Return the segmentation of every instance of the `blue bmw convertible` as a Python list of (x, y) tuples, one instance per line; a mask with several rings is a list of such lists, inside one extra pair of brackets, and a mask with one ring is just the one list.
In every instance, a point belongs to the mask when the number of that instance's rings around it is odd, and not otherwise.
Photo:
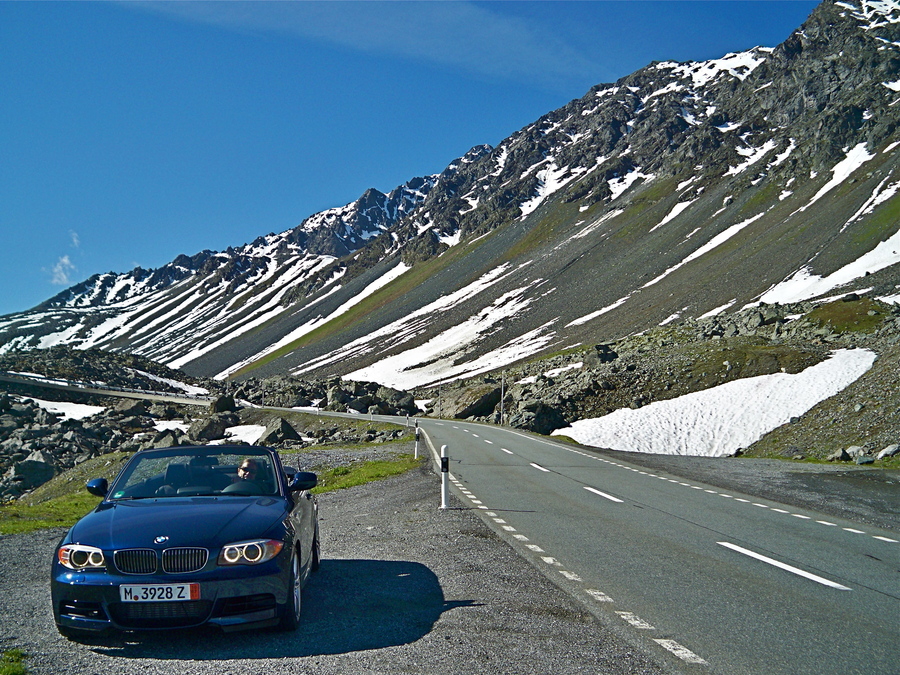
[(112, 629), (131, 630), (183, 628), (208, 624), (227, 630), (272, 626), (292, 631), (299, 623), (302, 586), (319, 564), (318, 507), (310, 491), (317, 483), (316, 474), (285, 469), (276, 450), (249, 446), (201, 446), (137, 451), (110, 485), (103, 479), (90, 480), (86, 489), (103, 498), (99, 505), (72, 527), (59, 544), (52, 564), (51, 585), (54, 620), (61, 634), (73, 639)]

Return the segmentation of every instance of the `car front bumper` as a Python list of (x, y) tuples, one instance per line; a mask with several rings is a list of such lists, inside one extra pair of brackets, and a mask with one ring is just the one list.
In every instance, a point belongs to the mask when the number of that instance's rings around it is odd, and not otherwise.
[[(212, 625), (228, 630), (275, 625), (279, 620), (288, 600), (290, 571), (289, 556), (282, 554), (267, 562), (253, 566), (218, 567), (197, 573), (173, 575), (125, 575), (106, 570), (72, 571), (58, 564), (53, 565), (51, 588), (54, 618), (58, 627), (80, 631), (101, 632), (109, 629), (126, 630), (160, 630)], [(181, 601), (125, 602), (121, 600), (119, 587), (124, 584), (174, 584), (199, 583), (199, 598)]]

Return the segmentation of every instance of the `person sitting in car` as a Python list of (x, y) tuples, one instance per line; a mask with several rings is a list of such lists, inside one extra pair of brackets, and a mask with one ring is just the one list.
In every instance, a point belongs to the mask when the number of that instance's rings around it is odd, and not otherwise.
[(241, 463), (238, 469), (237, 475), (239, 480), (245, 480), (256, 481), (259, 474), (259, 465), (256, 459), (252, 458), (245, 458)]
[(223, 493), (266, 494), (271, 493), (271, 487), (268, 483), (267, 479), (268, 477), (265, 469), (258, 460), (252, 457), (246, 457), (240, 464), (237, 471), (237, 477), (232, 484), (228, 486), (222, 491)]

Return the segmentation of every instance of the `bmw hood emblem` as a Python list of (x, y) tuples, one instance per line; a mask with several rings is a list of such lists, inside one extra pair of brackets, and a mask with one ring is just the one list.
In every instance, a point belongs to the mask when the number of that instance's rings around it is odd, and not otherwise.
[(161, 544), (167, 541), (168, 541), (169, 537), (167, 536), (159, 535), (161, 536), (157, 536), (154, 540), (154, 543), (159, 544)]

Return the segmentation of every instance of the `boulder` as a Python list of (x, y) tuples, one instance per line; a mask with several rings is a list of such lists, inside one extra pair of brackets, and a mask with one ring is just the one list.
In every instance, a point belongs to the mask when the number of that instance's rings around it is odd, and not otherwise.
[(510, 426), (526, 429), (546, 435), (557, 429), (568, 426), (568, 423), (558, 410), (538, 400), (530, 400), (523, 403), (519, 411), (511, 416), (509, 422)]
[(883, 459), (888, 457), (892, 457), (900, 453), (900, 444), (891, 444), (886, 447), (882, 450), (876, 455), (876, 459)]
[(346, 407), (361, 413), (367, 413), (371, 407), (375, 407), (376, 399), (372, 396), (367, 394), (354, 399), (346, 403)]
[(147, 415), (150, 407), (150, 401), (134, 399), (122, 399), (117, 402), (113, 408), (114, 411), (121, 414), (126, 417), (141, 416)]
[(845, 453), (851, 458), (856, 458), (865, 454), (865, 450), (860, 446), (853, 445), (845, 449)]
[(501, 393), (500, 387), (490, 386), (485, 389), (473, 392), (477, 397), (466, 406), (453, 415), (459, 419), (464, 419), (472, 417), (483, 417), (491, 415), (498, 404), (500, 403)]
[(224, 396), (220, 396), (210, 403), (210, 412), (214, 414), (226, 412), (233, 412), (237, 410), (234, 397), (229, 395)]
[(301, 440), (301, 437), (290, 423), (283, 418), (279, 419), (270, 423), (258, 441), (262, 445), (273, 445), (290, 440)]
[(208, 418), (195, 421), (189, 428), (188, 435), (192, 440), (199, 441), (205, 441), (220, 440), (225, 438), (225, 432), (228, 427), (235, 426), (239, 423), (239, 418), (233, 413), (217, 413)]
[(584, 355), (584, 362), (585, 366), (590, 368), (595, 367), (601, 364), (612, 362), (618, 358), (618, 354), (607, 344), (597, 344)]
[(52, 456), (41, 450), (35, 450), (24, 460), (16, 464), (8, 471), (6, 476), (10, 481), (18, 483), (18, 487), (22, 490), (28, 490), (39, 486), (51, 479), (56, 473)]

